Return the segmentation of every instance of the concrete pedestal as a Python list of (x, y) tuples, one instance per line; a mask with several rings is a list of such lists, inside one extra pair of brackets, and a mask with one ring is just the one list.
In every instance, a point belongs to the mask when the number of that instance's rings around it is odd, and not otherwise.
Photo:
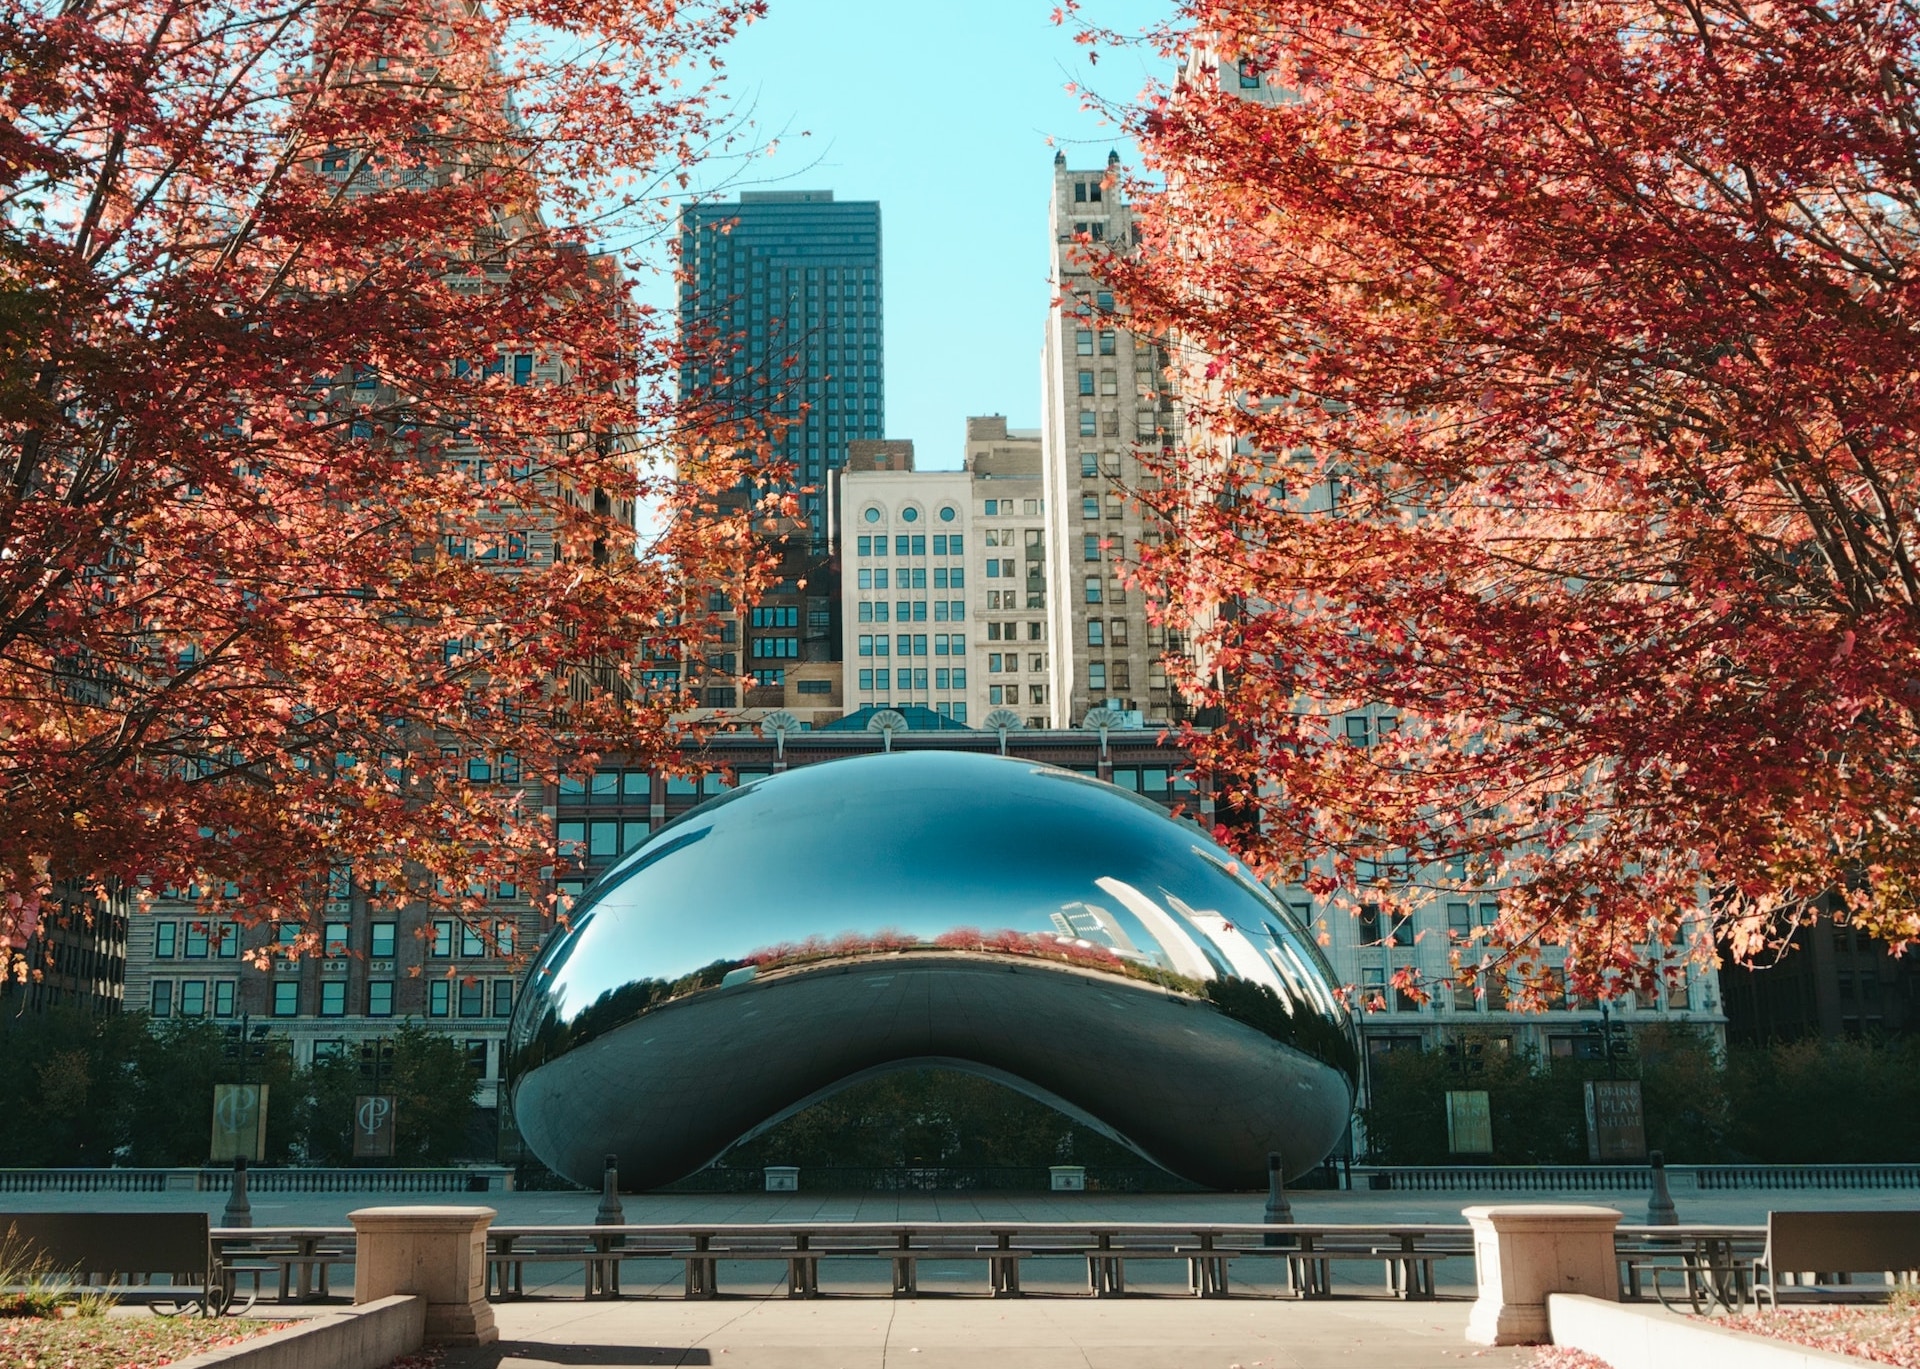
[(1623, 1215), (1614, 1209), (1595, 1206), (1539, 1204), (1473, 1207), (1463, 1210), (1473, 1230), (1478, 1297), (1470, 1313), (1466, 1339), (1480, 1344), (1497, 1345), (1544, 1343), (1550, 1339), (1546, 1299), (1549, 1293), (1577, 1293), (1618, 1302), (1620, 1286), (1613, 1234)]
[(484, 1207), (421, 1206), (364, 1208), (348, 1214), (356, 1232), (355, 1303), (360, 1304), (399, 1294), (419, 1295), (426, 1299), (426, 1344), (482, 1346), (498, 1339), (493, 1310), (486, 1297), (486, 1232), (497, 1211)]

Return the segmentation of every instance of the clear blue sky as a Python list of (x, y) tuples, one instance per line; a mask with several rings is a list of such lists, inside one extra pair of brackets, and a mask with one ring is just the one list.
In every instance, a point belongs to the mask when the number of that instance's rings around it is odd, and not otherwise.
[[(966, 416), (1003, 412), (1015, 428), (1039, 423), (1039, 351), (1050, 294), (1047, 214), (1056, 146), (1076, 165), (1103, 165), (1110, 147), (1132, 157), (1118, 133), (1062, 89), (1070, 79), (1090, 84), (1108, 98), (1131, 98), (1151, 69), (1134, 54), (1104, 54), (1097, 67), (1050, 17), (1055, 0), (771, 0), (768, 19), (749, 27), (727, 56), (729, 95), (738, 104), (751, 104), (763, 136), (780, 135), (779, 151), (750, 165), (757, 188), (832, 189), (838, 199), (878, 199), (883, 209), (887, 435), (914, 440), (921, 468), (958, 468)], [(1084, 0), (1087, 17), (1108, 27), (1135, 28), (1168, 12), (1166, 0)]]

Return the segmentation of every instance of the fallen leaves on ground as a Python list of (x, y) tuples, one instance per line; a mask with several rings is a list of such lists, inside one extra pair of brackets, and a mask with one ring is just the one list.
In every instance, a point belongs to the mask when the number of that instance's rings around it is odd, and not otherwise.
[(1730, 1318), (1719, 1324), (1728, 1328), (1788, 1341), (1807, 1347), (1909, 1369), (1920, 1369), (1920, 1309), (1848, 1306), (1791, 1308)]
[(211, 1349), (226, 1346), (284, 1327), (287, 1323), (240, 1319), (164, 1318), (145, 1316), (114, 1316), (63, 1319), (29, 1318), (0, 1320), (0, 1364), (26, 1369), (154, 1369)]
[(1569, 1347), (1547, 1345), (1539, 1347), (1527, 1369), (1612, 1369), (1606, 1362), (1586, 1352)]

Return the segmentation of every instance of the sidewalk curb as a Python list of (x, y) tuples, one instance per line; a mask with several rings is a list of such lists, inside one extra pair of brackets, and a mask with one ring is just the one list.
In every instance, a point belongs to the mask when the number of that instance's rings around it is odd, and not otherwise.
[(420, 1349), (424, 1339), (426, 1304), (424, 1297), (401, 1294), (309, 1320), (303, 1324), (175, 1361), (169, 1369), (383, 1369), (397, 1358)]
[(1578, 1349), (1603, 1360), (1614, 1369), (1661, 1369), (1682, 1364), (1689, 1369), (1834, 1369), (1838, 1366), (1858, 1366), (1872, 1362), (1802, 1346), (1786, 1341), (1717, 1327), (1710, 1318), (1681, 1316), (1661, 1309), (1612, 1302), (1585, 1295), (1554, 1293), (1546, 1299), (1552, 1344)]

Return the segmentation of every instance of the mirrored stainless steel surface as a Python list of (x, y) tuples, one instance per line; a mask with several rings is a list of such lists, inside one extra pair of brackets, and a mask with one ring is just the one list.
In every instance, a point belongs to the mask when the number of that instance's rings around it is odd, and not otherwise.
[(1316, 1165), (1338, 1141), (1352, 1108), (1355, 1034), (1310, 932), (1223, 849), (1152, 803), (1089, 777), (1029, 762), (963, 753), (917, 751), (811, 765), (754, 782), (705, 804), (659, 831), (598, 881), (530, 968), (511, 1030), (511, 1090), (521, 1136), (547, 1165), (578, 1182), (597, 1182), (604, 1155), (617, 1154), (623, 1181), (645, 1189), (704, 1166), (730, 1145), (862, 1076), (933, 1061), (995, 1077), (1094, 1125), (1175, 1173), (1214, 1187), (1262, 1186), (1267, 1152), (1278, 1149), (1290, 1174)]

